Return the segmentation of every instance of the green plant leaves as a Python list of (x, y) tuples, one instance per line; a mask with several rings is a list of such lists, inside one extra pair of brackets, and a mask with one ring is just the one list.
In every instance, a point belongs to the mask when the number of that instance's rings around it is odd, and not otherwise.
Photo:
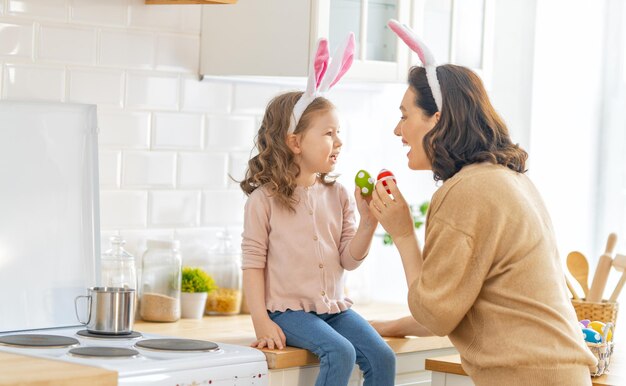
[(217, 288), (217, 286), (214, 281), (212, 277), (199, 268), (183, 267), (182, 271), (181, 290), (184, 292), (188, 292), (192, 293), (197, 292), (209, 292)]

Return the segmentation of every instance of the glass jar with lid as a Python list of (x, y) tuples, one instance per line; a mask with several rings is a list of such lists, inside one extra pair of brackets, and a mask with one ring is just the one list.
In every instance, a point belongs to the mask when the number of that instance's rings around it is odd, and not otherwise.
[(231, 238), (227, 231), (217, 233), (218, 241), (208, 251), (208, 261), (205, 268), (206, 272), (213, 278), (218, 288), (209, 292), (206, 305), (206, 314), (213, 315), (230, 315), (240, 313), (242, 298), (242, 277), (241, 262), (242, 256), (240, 250), (232, 245)]
[(181, 271), (182, 265), (178, 240), (147, 240), (147, 249), (142, 258), (142, 263), (140, 313), (141, 318), (146, 321), (169, 322), (177, 321), (180, 317), (181, 277)]
[(137, 290), (137, 277), (134, 257), (123, 248), (125, 241), (119, 236), (115, 235), (110, 237), (111, 248), (101, 255), (101, 285), (104, 287), (114, 287)]

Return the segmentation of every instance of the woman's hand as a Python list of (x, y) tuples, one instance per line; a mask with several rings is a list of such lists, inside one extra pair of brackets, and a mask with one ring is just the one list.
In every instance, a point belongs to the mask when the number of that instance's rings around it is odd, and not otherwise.
[[(404, 237), (409, 236), (413, 237), (414, 231), (414, 225), (412, 216), (409, 207), (393, 179), (386, 180), (387, 186), (383, 186), (382, 181), (380, 181), (376, 184), (369, 207), (370, 211), (387, 232), (394, 240), (398, 240)], [(390, 189), (391, 195), (387, 193), (386, 189)]]
[(253, 323), (256, 334), (257, 340), (252, 343), (251, 347), (262, 349), (266, 347), (270, 349), (283, 349), (286, 344), (286, 338), (281, 328), (268, 317)]

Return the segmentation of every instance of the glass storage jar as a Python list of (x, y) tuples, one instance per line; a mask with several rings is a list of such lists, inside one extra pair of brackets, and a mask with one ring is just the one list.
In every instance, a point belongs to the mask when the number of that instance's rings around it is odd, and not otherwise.
[(205, 270), (214, 280), (218, 288), (209, 292), (206, 305), (205, 313), (211, 315), (230, 315), (240, 313), (242, 298), (242, 287), (241, 252), (232, 245), (230, 235), (225, 231), (217, 234), (218, 239), (217, 243), (210, 248), (208, 252), (208, 261), (206, 264)]
[(173, 240), (165, 241), (161, 240), (147, 240), (147, 249), (143, 256), (142, 261), (140, 313), (141, 318), (146, 321), (169, 322), (177, 321), (180, 317), (181, 277), (181, 257), (179, 251), (179, 240)]
[(134, 257), (123, 248), (125, 241), (119, 236), (111, 236), (109, 239), (112, 247), (101, 255), (101, 285), (104, 287), (114, 287), (137, 290), (137, 277)]

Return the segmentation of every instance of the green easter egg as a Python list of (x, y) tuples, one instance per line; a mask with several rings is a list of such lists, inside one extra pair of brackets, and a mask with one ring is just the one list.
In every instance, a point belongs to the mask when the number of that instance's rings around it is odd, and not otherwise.
[(360, 189), (362, 195), (367, 196), (372, 194), (374, 188), (375, 182), (374, 180), (368, 172), (364, 170), (359, 170), (355, 177), (355, 183)]

